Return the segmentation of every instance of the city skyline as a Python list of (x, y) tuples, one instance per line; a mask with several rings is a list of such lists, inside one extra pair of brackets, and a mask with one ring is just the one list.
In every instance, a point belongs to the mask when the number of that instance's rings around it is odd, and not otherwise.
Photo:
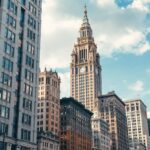
[(79, 36), (79, 28), (82, 21), (83, 11), (83, 7), (85, 3), (87, 4), (89, 17), (90, 21), (92, 25), (93, 31), (98, 48), (98, 52), (99, 52), (101, 56), (103, 87), (103, 94), (113, 90), (124, 99), (128, 99), (141, 98), (148, 107), (148, 110), (150, 110), (150, 105), (148, 101), (150, 94), (150, 87), (148, 84), (150, 73), (150, 68), (148, 64), (148, 59), (150, 55), (149, 51), (150, 49), (149, 30), (148, 26), (150, 23), (148, 19), (150, 16), (150, 12), (148, 0), (144, 0), (141, 2), (140, 0), (134, 1), (131, 0), (127, 1), (111, 1), (107, 0), (103, 1), (94, 0), (88, 1), (79, 1), (75, 2), (71, 0), (67, 2), (62, 1), (54, 0), (50, 3), (46, 0), (43, 3), (43, 20), (42, 31), (41, 62), (40, 62), (42, 70), (44, 67), (56, 69), (58, 71), (61, 78), (61, 87), (67, 87), (65, 89), (61, 88), (61, 96), (69, 96), (69, 79), (70, 75), (69, 64), (71, 58), (70, 54), (75, 41), (77, 36)]

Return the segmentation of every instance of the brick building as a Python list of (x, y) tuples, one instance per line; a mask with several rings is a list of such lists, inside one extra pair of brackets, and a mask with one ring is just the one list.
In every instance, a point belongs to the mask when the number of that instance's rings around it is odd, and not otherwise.
[(61, 150), (92, 150), (92, 135), (91, 124), (91, 120), (92, 112), (91, 112), (85, 108), (82, 104), (78, 102), (73, 98), (64, 98), (60, 100), (61, 109), (60, 114), (61, 112), (61, 136), (60, 134), (61, 141), (61, 145), (60, 143)]

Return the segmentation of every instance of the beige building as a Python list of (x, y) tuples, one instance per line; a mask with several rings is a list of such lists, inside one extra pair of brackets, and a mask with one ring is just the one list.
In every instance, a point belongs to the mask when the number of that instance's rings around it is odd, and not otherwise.
[[(57, 73), (52, 71), (53, 70), (47, 71), (46, 68), (44, 72), (40, 72), (39, 77), (39, 91), (38, 98), (37, 117), (37, 128), (39, 132), (51, 133), (56, 136), (59, 136), (60, 128), (60, 79)], [(41, 142), (39, 143), (42, 143), (42, 140), (50, 141), (49, 137), (46, 138), (46, 134), (44, 139), (42, 136), (39, 136), (43, 138), (37, 140)], [(54, 143), (52, 144), (55, 144), (55, 140)], [(51, 143), (47, 144), (50, 145), (50, 144)]]
[[(105, 95), (101, 95), (98, 99), (96, 103), (97, 113), (95, 112), (95, 115), (97, 115), (101, 117), (101, 119), (104, 119), (109, 125), (109, 130), (111, 137), (112, 144), (111, 145), (111, 150), (129, 150), (128, 141), (127, 128), (127, 124), (125, 110), (125, 103), (114, 93), (116, 92), (111, 92)], [(94, 110), (96, 111), (96, 109)]]
[(146, 146), (146, 150), (149, 150), (149, 138), (148, 129), (147, 116), (146, 107), (144, 103), (140, 99), (136, 99), (134, 100), (130, 100), (125, 102), (126, 106), (126, 112), (128, 128), (128, 132), (129, 142), (130, 150), (137, 150), (139, 145), (143, 144), (144, 145)]
[(91, 143), (93, 143), (92, 150), (111, 150), (111, 139), (109, 131), (109, 126), (107, 122), (97, 117), (96, 118), (92, 118), (92, 134), (93, 140), (92, 138), (93, 142)]
[(70, 64), (70, 68), (71, 86), (70, 84), (71, 92), (71, 96), (73, 97), (86, 106), (89, 110), (93, 111), (94, 106), (95, 102), (95, 97), (96, 99), (99, 94), (100, 96), (102, 91), (101, 84), (102, 86), (101, 79), (101, 67), (99, 61), (100, 63), (100, 57), (97, 51), (97, 47), (94, 41), (94, 40), (91, 27), (87, 16), (87, 11), (85, 7), (83, 23), (80, 28), (80, 35), (77, 39), (77, 43), (75, 44), (71, 55), (72, 59), (71, 66)]

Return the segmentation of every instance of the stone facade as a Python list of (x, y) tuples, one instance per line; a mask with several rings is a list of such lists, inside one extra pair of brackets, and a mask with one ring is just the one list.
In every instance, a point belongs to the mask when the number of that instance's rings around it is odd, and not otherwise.
[(47, 71), (45, 68), (45, 71), (39, 73), (39, 91), (38, 98), (37, 117), (37, 125), (38, 131), (42, 131), (46, 132), (47, 131), (51, 132), (55, 135), (57, 136), (59, 135), (60, 127), (60, 79), (57, 73), (52, 71), (53, 70)]
[(87, 108), (92, 111), (93, 111), (95, 102), (95, 97), (96, 99), (98, 95), (101, 95), (102, 91), (101, 84), (102, 86), (101, 76), (101, 72), (100, 57), (97, 51), (97, 47), (94, 41), (92, 30), (88, 20), (86, 7), (85, 9), (83, 22), (80, 29), (80, 36), (77, 40), (77, 42), (74, 46), (71, 56), (72, 57), (72, 61), (70, 67), (70, 73), (71, 81), (70, 79), (71, 96), (73, 97), (83, 104)]
[(92, 136), (91, 123), (91, 119), (92, 113), (83, 106), (85, 105), (83, 105), (73, 98), (64, 98), (60, 100), (61, 108), (61, 129), (60, 136), (61, 144), (60, 149), (63, 150), (92, 150)]
[(37, 142), (36, 109), (37, 99), (37, 93), (39, 65), (40, 49), (40, 41), (41, 33), (40, 35), (41, 25), (41, 0), (0, 0), (0, 146), (1, 148), (4, 142), (7, 150), (11, 149), (24, 150), (24, 149), (33, 150), (37, 148), (36, 144)]
[(149, 144), (149, 136), (148, 129), (147, 116), (146, 107), (144, 103), (140, 99), (137, 99), (133, 100), (129, 100), (125, 102), (126, 106), (126, 112), (128, 128), (128, 132), (129, 142), (130, 150), (134, 149), (136, 150), (140, 144), (140, 143), (144, 145), (146, 148), (148, 150), (150, 149)]
[(111, 92), (105, 95), (101, 95), (100, 97), (98, 97), (95, 107), (96, 107), (95, 110), (97, 109), (97, 113), (95, 112), (95, 115), (97, 115), (107, 122), (109, 126), (109, 129), (111, 137), (111, 142), (112, 140), (111, 146), (111, 150), (129, 150), (128, 140), (128, 136), (127, 131), (128, 133), (127, 126), (127, 121), (125, 111), (125, 103), (114, 93), (116, 92)]

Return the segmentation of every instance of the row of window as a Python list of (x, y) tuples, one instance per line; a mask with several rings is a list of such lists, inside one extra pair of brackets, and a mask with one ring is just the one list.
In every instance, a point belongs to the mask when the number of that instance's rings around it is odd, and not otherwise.
[(25, 69), (25, 79), (27, 79), (29, 81), (33, 82), (34, 78), (34, 73), (33, 73), (27, 69)]
[(34, 68), (34, 59), (33, 59), (27, 55), (26, 56), (26, 65), (32, 68)]
[(1, 122), (0, 123), (0, 134), (4, 133), (7, 134), (8, 134), (8, 124)]
[(7, 74), (3, 72), (2, 73), (2, 82), (3, 84), (8, 86), (11, 87), (12, 83), (12, 77)]
[(8, 0), (8, 10), (14, 14), (15, 15), (17, 15), (17, 7), (14, 2), (11, 1), (13, 0)]
[(30, 54), (34, 55), (35, 51), (35, 46), (28, 42), (27, 43), (27, 50)]
[(27, 114), (24, 114), (23, 112), (22, 117), (22, 123), (27, 125), (31, 125), (31, 116)]
[(23, 108), (27, 110), (32, 111), (32, 101), (28, 99), (24, 98), (23, 101)]
[(14, 47), (9, 44), (10, 43), (5, 42), (4, 45), (4, 50), (6, 54), (12, 57), (14, 56)]
[(13, 70), (13, 62), (8, 59), (4, 57), (3, 58), (3, 68), (10, 72), (14, 71)]
[(29, 10), (35, 17), (37, 12), (36, 10), (36, 6), (35, 8), (34, 5), (29, 2)]
[(31, 41), (35, 42), (36, 36), (36, 35), (32, 30), (28, 29), (27, 32), (27, 36)]
[(4, 89), (0, 88), (0, 100), (1, 100), (5, 101), (10, 102), (11, 94), (12, 93)]
[(36, 29), (36, 20), (32, 17), (29, 15), (28, 18), (28, 25), (34, 29)]
[(1, 105), (0, 106), (0, 117), (2, 117), (8, 119), (9, 117), (9, 108), (5, 106)]
[(30, 138), (31, 134), (30, 131), (23, 129), (21, 129), (21, 139), (23, 140), (30, 141), (30, 140), (31, 136)]
[(32, 86), (25, 83), (24, 86), (24, 92), (28, 95), (33, 96), (33, 87)]
[(7, 25), (9, 25), (13, 27), (14, 28), (16, 28), (16, 19), (8, 14), (7, 15)]
[(15, 43), (15, 33), (9, 29), (7, 28), (6, 27), (5, 36), (9, 41), (10, 41), (14, 43)]

